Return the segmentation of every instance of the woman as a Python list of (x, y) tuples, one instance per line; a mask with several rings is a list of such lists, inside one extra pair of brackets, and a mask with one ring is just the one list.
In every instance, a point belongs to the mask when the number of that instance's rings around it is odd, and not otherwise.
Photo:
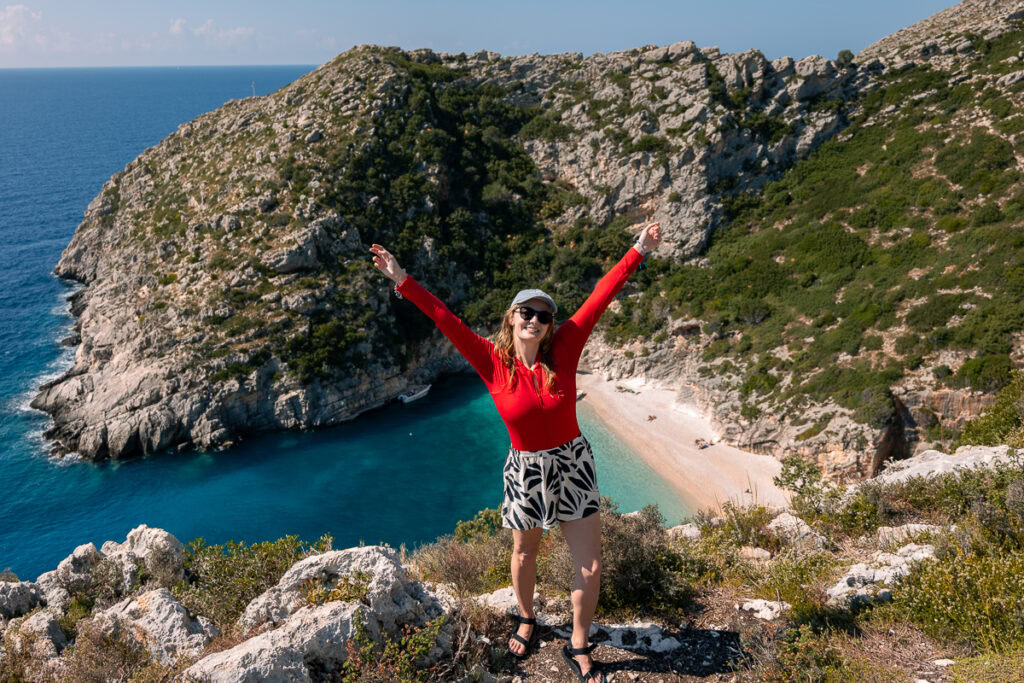
[(591, 448), (577, 424), (575, 375), (581, 352), (600, 316), (647, 253), (662, 242), (658, 222), (644, 228), (627, 254), (603, 277), (579, 310), (555, 330), (554, 318), (557, 308), (552, 298), (539, 289), (521, 290), (513, 299), (492, 342), (476, 334), (401, 268), (392, 254), (379, 244), (372, 245), (374, 265), (395, 283), (395, 291), (426, 313), (483, 379), (510, 434), (511, 446), (504, 468), (503, 526), (513, 529), (514, 547), (511, 563), (513, 585), (520, 609), (519, 628), (509, 637), (509, 649), (516, 658), (525, 659), (536, 644), (537, 633), (533, 602), (537, 553), (543, 530), (560, 526), (574, 561), (572, 647), (565, 646), (562, 653), (581, 681), (604, 679), (591, 659), (588, 634), (599, 596), (600, 558), (599, 496)]

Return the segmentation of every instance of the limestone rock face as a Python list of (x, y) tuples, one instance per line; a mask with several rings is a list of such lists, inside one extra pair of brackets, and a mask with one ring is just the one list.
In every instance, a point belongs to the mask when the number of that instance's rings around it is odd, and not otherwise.
[(783, 512), (772, 520), (767, 526), (768, 530), (784, 538), (790, 543), (799, 548), (814, 550), (823, 549), (826, 545), (826, 540), (801, 519), (788, 512)]
[(125, 600), (95, 615), (92, 619), (104, 635), (114, 637), (120, 634), (137, 640), (146, 647), (155, 659), (165, 664), (172, 664), (180, 657), (197, 655), (219, 632), (214, 624), (205, 617), (193, 618), (166, 588), (159, 588)]
[(690, 540), (698, 540), (701, 536), (701, 532), (699, 526), (693, 523), (684, 524), (672, 527), (667, 530), (669, 537), (674, 538), (682, 538)]
[(12, 619), (27, 613), (43, 601), (43, 596), (39, 587), (36, 583), (25, 581), (19, 582), (0, 582), (0, 619)]
[(40, 575), (36, 583), (47, 605), (60, 611), (66, 611), (70, 604), (72, 592), (85, 592), (95, 580), (94, 573), (97, 569), (103, 569), (105, 574), (112, 573), (117, 576), (104, 576), (103, 580), (110, 582), (118, 595), (130, 592), (138, 585), (140, 572), (143, 568), (162, 585), (170, 587), (184, 577), (184, 547), (171, 533), (141, 525), (130, 531), (124, 543), (106, 541), (98, 551), (92, 543), (80, 545), (52, 571)]
[(738, 605), (740, 610), (752, 613), (756, 618), (766, 621), (773, 621), (778, 618), (785, 612), (791, 609), (791, 605), (783, 601), (771, 601), (759, 599), (745, 601), (742, 605)]
[(12, 620), (8, 625), (4, 635), (6, 641), (15, 652), (28, 652), (33, 657), (39, 659), (49, 659), (58, 656), (67, 645), (67, 640), (57, 620), (58, 614), (53, 609), (44, 609), (26, 617), (22, 617)]
[(118, 564), (125, 576), (125, 591), (134, 587), (138, 570), (142, 565), (163, 586), (170, 587), (182, 580), (184, 576), (184, 545), (171, 534), (161, 529), (150, 528), (144, 524), (129, 532), (125, 542), (120, 544), (110, 541), (103, 544), (101, 551), (102, 555)]
[(892, 463), (873, 481), (883, 484), (902, 482), (921, 476), (932, 476), (975, 468), (990, 468), (1000, 463), (1008, 463), (1010, 459), (1010, 450), (1008, 446), (961, 446), (952, 455), (935, 450), (928, 450), (908, 459)]
[(56, 578), (60, 586), (71, 592), (84, 591), (90, 587), (92, 579), (91, 574), (93, 567), (102, 559), (102, 555), (98, 552), (94, 544), (88, 543), (76, 547), (72, 554), (60, 562), (56, 570)]
[(895, 527), (881, 526), (876, 533), (879, 542), (883, 544), (892, 543), (902, 543), (913, 537), (925, 534), (937, 534), (941, 532), (943, 528), (936, 525), (915, 523)]
[(889, 601), (892, 597), (889, 588), (898, 585), (903, 578), (909, 574), (912, 563), (935, 559), (934, 547), (930, 545), (907, 544), (893, 553), (878, 552), (874, 554), (870, 562), (857, 564), (850, 567), (842, 578), (827, 591), (829, 604), (842, 607), (853, 607), (859, 604)]
[[(393, 549), (379, 545), (328, 552), (301, 560), (291, 567), (277, 585), (252, 601), (238, 622), (242, 627), (256, 634), (234, 648), (203, 658), (186, 672), (203, 680), (224, 681), (275, 681), (310, 680), (310, 669), (336, 669), (347, 656), (346, 643), (354, 635), (356, 619), (364, 623), (371, 637), (380, 644), (385, 633), (394, 636), (404, 626), (421, 626), (443, 614), (442, 603), (419, 582), (410, 580)], [(320, 605), (309, 605), (299, 590), (308, 581), (331, 587), (342, 576), (367, 579), (364, 600), (347, 602), (333, 601)], [(430, 657), (439, 657), (451, 649), (450, 638), (443, 629)]]
[[(300, 590), (305, 582), (314, 581), (324, 585), (333, 585), (342, 577), (355, 577), (359, 574), (369, 577), (365, 601), (374, 617), (385, 631), (393, 632), (399, 623), (424, 622), (430, 617), (420, 601), (426, 594), (420, 583), (411, 581), (401, 564), (396, 550), (383, 546), (367, 546), (314, 555), (294, 564), (275, 586), (253, 600), (239, 619), (239, 625), (248, 631), (265, 623), (276, 625), (307, 604)], [(434, 615), (440, 612), (435, 605)]]
[[(309, 665), (336, 670), (347, 657), (346, 644), (355, 632), (356, 613), (361, 607), (354, 603), (332, 602), (319, 606), (301, 608), (279, 628), (251, 637), (233, 648), (207, 656), (186, 670), (185, 676), (214, 683), (246, 683), (312, 681)], [(373, 619), (367, 622), (367, 630), (376, 641), (380, 639), (379, 627)]]

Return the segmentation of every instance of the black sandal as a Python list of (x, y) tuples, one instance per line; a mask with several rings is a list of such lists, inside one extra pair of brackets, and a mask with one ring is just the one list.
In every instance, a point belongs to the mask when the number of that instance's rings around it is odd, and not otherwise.
[(509, 640), (516, 640), (525, 646), (524, 650), (520, 655), (509, 649), (509, 653), (518, 660), (523, 661), (529, 657), (538, 640), (539, 629), (537, 625), (536, 618), (525, 618), (518, 615), (511, 614), (507, 615), (519, 624), (534, 625), (528, 641), (517, 633), (518, 625), (509, 636)]
[(600, 664), (592, 659), (592, 665), (590, 670), (584, 675), (581, 667), (574, 657), (577, 655), (589, 655), (597, 646), (597, 644), (592, 644), (586, 647), (580, 648), (571, 648), (569, 642), (562, 649), (562, 655), (575, 673), (581, 683), (586, 683), (591, 680), (603, 683), (607, 680), (605, 675), (600, 669)]

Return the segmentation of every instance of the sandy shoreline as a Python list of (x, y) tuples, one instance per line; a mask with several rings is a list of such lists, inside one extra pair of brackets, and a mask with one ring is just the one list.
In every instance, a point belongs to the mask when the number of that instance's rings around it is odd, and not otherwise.
[[(726, 501), (784, 506), (787, 502), (786, 494), (771, 483), (781, 468), (780, 462), (769, 456), (753, 454), (720, 443), (701, 450), (694, 446), (694, 439), (703, 438), (713, 442), (715, 437), (708, 422), (693, 409), (675, 404), (675, 392), (633, 380), (607, 382), (596, 374), (577, 374), (577, 388), (587, 393), (584, 398), (605, 425), (678, 492), (689, 509), (695, 512), (707, 508), (717, 509)], [(616, 385), (632, 389), (635, 393), (616, 391)], [(648, 421), (650, 414), (657, 418)]]

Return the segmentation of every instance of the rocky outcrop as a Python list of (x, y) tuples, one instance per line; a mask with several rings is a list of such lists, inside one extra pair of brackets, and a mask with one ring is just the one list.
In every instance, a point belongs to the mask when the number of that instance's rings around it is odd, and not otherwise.
[[(410, 577), (395, 550), (385, 546), (360, 547), (312, 555), (295, 563), (276, 585), (250, 602), (239, 622), (247, 637), (233, 647), (210, 654), (208, 646), (221, 633), (208, 617), (191, 613), (164, 584), (183, 579), (183, 545), (167, 531), (140, 525), (121, 543), (107, 540), (99, 551), (93, 544), (82, 544), (38, 583), (0, 581), (0, 669), (4, 658), (17, 654), (30, 670), (47, 680), (67, 675), (69, 663), (64, 650), (75, 644), (75, 635), (146, 651), (156, 664), (167, 667), (191, 666), (184, 675), (189, 680), (234, 681), (317, 681), (338, 670), (349, 655), (349, 640), (363, 633), (378, 644), (440, 618), (455, 608), (455, 600), (441, 587), (430, 588)], [(69, 616), (70, 595), (115, 595), (123, 590), (125, 597), (86, 616), (67, 634), (61, 627), (61, 620)], [(437, 640), (424, 665), (451, 653), (451, 626), (441, 622)]]
[[(354, 635), (360, 607), (354, 603), (334, 602), (323, 605), (302, 608), (279, 628), (253, 637), (230, 649), (207, 656), (186, 670), (185, 676), (213, 682), (311, 681), (310, 666), (328, 670), (338, 670), (347, 656), (346, 645)], [(375, 641), (380, 639), (380, 633), (372, 622), (366, 628)]]
[(155, 660), (163, 664), (174, 664), (180, 657), (196, 657), (219, 632), (215, 625), (205, 617), (193, 617), (166, 588), (159, 588), (122, 601), (94, 616), (93, 623), (104, 636), (112, 638), (121, 637), (136, 641), (147, 649)]
[(767, 530), (786, 540), (788, 544), (802, 550), (823, 550), (827, 544), (825, 538), (815, 531), (805, 522), (789, 512), (783, 512), (775, 517), (767, 526)]
[(750, 613), (757, 618), (766, 621), (774, 621), (791, 609), (791, 605), (783, 601), (770, 601), (762, 599), (755, 599), (753, 600), (748, 600), (737, 606), (737, 610)]
[[(340, 551), (332, 551), (310, 557), (293, 565), (275, 586), (251, 602), (239, 620), (239, 626), (248, 631), (266, 624), (273, 626), (286, 620), (309, 602), (302, 589), (311, 582), (319, 586), (334, 587), (341, 578), (351, 578), (358, 583), (360, 575), (367, 578), (359, 590), (364, 596), (361, 600), (379, 623), (379, 630), (393, 632), (401, 624), (414, 622), (425, 623), (430, 617), (421, 603), (428, 598), (421, 584), (410, 580), (400, 563), (397, 552), (387, 547), (371, 546)], [(439, 608), (435, 605), (432, 615), (437, 616)]]
[(856, 57), (858, 63), (876, 59), (898, 67), (916, 61), (927, 62), (939, 68), (949, 68), (965, 55), (972, 53), (976, 48), (971, 36), (978, 36), (989, 40), (1015, 28), (1015, 24), (1024, 18), (1024, 3), (1019, 0), (966, 0), (928, 18), (895, 32), (861, 51)]
[[(276, 586), (250, 602), (239, 622), (245, 630), (264, 630), (233, 648), (203, 658), (187, 670), (186, 675), (213, 681), (276, 681), (311, 680), (312, 672), (337, 669), (347, 656), (349, 643), (361, 625), (375, 642), (381, 643), (385, 634), (393, 635), (406, 626), (421, 626), (443, 614), (442, 603), (419, 582), (411, 580), (401, 565), (396, 550), (381, 546), (369, 546), (311, 556), (293, 565)], [(311, 585), (331, 588), (343, 577), (351, 577), (356, 582), (365, 581), (359, 588), (360, 598), (313, 605), (302, 589)], [(429, 656), (436, 659), (450, 651), (450, 637), (442, 630), (437, 645)]]
[(144, 569), (158, 583), (170, 588), (184, 576), (184, 547), (174, 536), (163, 530), (140, 525), (128, 533), (125, 543), (105, 542), (100, 551), (91, 543), (80, 545), (52, 571), (40, 575), (36, 582), (47, 605), (62, 611), (67, 609), (74, 593), (87, 592), (97, 580), (106, 583), (116, 595), (130, 593), (139, 583), (140, 572)]
[(1011, 464), (1013, 456), (1009, 446), (962, 446), (951, 454), (935, 450), (928, 450), (904, 461), (892, 463), (872, 481), (878, 484), (887, 484), (907, 481), (916, 477), (927, 477), (976, 468), (991, 468), (1003, 464)]
[(909, 544), (899, 548), (895, 553), (877, 552), (868, 563), (859, 563), (849, 568), (842, 578), (827, 591), (830, 604), (846, 608), (851, 608), (876, 602), (886, 602), (892, 599), (891, 589), (909, 574), (912, 563), (935, 559), (934, 546)]
[(39, 586), (32, 582), (22, 581), (20, 582), (0, 582), (0, 622), (24, 615), (42, 602), (42, 596)]
[(51, 659), (57, 657), (67, 645), (67, 639), (58, 622), (56, 610), (44, 609), (27, 616), (12, 620), (4, 633), (4, 641), (12, 652), (27, 654), (36, 659)]

